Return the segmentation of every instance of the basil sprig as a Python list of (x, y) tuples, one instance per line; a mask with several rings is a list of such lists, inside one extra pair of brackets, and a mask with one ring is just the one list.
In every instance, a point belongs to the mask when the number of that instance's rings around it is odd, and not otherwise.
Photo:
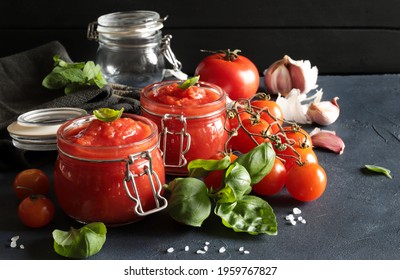
[(101, 68), (98, 64), (96, 65), (93, 61), (81, 62), (69, 63), (61, 59), (59, 55), (55, 55), (53, 58), (55, 66), (51, 72), (43, 79), (42, 84), (45, 87), (49, 89), (57, 89), (64, 88), (64, 93), (67, 94), (73, 93), (90, 86), (96, 86), (99, 88), (103, 88), (107, 83), (101, 72)]
[[(253, 235), (263, 234), (273, 235), (277, 235), (277, 223), (275, 215), (272, 208), (267, 202), (260, 198), (250, 194), (252, 185), (256, 183), (269, 173), (272, 168), (275, 157), (275, 153), (270, 143), (263, 143), (246, 154), (241, 155), (231, 164), (228, 156), (219, 161), (213, 160), (204, 160), (200, 159), (191, 161), (188, 166), (190, 176), (200, 176), (200, 178), (188, 177), (175, 179), (165, 186), (171, 193), (169, 200), (169, 205), (167, 209), (171, 217), (177, 221), (188, 225), (200, 227), (204, 221), (208, 218), (211, 213), (212, 204), (215, 203), (214, 213), (221, 218), (223, 225), (237, 232), (246, 232)], [(209, 190), (201, 178), (204, 177), (213, 170), (224, 170), (223, 185), (221, 189), (213, 190)]]
[(116, 110), (108, 108), (99, 108), (101, 109), (94, 110), (93, 113), (95, 117), (101, 121), (106, 122), (111, 122), (120, 118), (121, 117), (124, 110), (124, 108), (119, 109), (121, 110)]
[(198, 75), (199, 76), (195, 76), (184, 81), (180, 84), (179, 83), (178, 88), (183, 89), (187, 89), (192, 86), (196, 84), (199, 80), (200, 76)]

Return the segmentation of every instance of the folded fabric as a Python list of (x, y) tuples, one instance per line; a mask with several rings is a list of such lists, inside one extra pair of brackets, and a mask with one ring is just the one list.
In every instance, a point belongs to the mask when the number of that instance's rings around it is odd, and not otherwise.
[(64, 60), (68, 62), (72, 62), (65, 48), (58, 41), (54, 41), (49, 43), (27, 51), (6, 57), (0, 58), (0, 170), (15, 168), (21, 168), (34, 167), (49, 153), (28, 151), (18, 149), (13, 146), (7, 131), (7, 126), (17, 119), (18, 116), (28, 111), (45, 108), (71, 107), (84, 109), (89, 112), (102, 107), (117, 109), (124, 107), (124, 112), (140, 114), (139, 92), (131, 88), (119, 85), (107, 85), (100, 89), (96, 87), (91, 87), (80, 91), (73, 94), (65, 95), (62, 89), (58, 90), (50, 90), (42, 86), (42, 80), (54, 67), (53, 60), (53, 56), (57, 54)]

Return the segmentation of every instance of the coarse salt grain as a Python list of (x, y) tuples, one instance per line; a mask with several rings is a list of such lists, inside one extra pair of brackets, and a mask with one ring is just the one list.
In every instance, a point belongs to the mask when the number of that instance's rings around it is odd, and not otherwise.
[(286, 216), (285, 219), (289, 221), (292, 220), (294, 220), (294, 215), (292, 214), (290, 214)]
[(16, 248), (17, 244), (15, 241), (12, 241), (10, 244), (11, 249), (12, 248)]
[(223, 253), (227, 250), (226, 249), (225, 247), (221, 247), (219, 250), (219, 253)]
[(170, 253), (174, 252), (174, 248), (171, 247), (167, 249), (167, 252)]
[(207, 241), (203, 244), (208, 245), (211, 243)]
[(249, 254), (251, 253), (247, 250), (243, 251), (244, 254)]
[(17, 236), (13, 236), (11, 239), (11, 241), (15, 242), (20, 238), (17, 234)]
[(18, 247), (21, 249), (25, 249), (24, 245), (22, 244)]
[(300, 209), (296, 207), (297, 208), (293, 208), (293, 214), (297, 215), (301, 214), (301, 210)]
[(301, 217), (300, 215), (297, 219), (298, 221), (302, 221), (303, 219), (302, 215)]
[(185, 246), (185, 250), (184, 248), (185, 251), (189, 251), (189, 246)]
[(203, 250), (206, 251), (208, 251), (208, 246), (206, 246), (208, 245), (204, 246)]
[(205, 254), (206, 252), (202, 250), (197, 250), (196, 253), (199, 254)]
[(290, 220), (290, 224), (292, 225), (296, 225), (296, 221), (294, 220)]
[(239, 250), (241, 252), (243, 252), (244, 251), (244, 247), (240, 247)]
[(302, 218), (301, 223), (306, 224), (306, 220), (304, 218), (303, 220)]

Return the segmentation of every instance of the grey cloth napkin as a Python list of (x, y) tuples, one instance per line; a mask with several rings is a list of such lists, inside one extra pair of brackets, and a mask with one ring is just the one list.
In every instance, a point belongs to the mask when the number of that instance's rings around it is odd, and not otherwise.
[(68, 62), (72, 62), (65, 48), (58, 41), (53, 41), (39, 47), (32, 49), (6, 57), (0, 58), (0, 170), (28, 168), (29, 167), (36, 167), (43, 163), (48, 157), (49, 152), (43, 152), (27, 151), (18, 149), (13, 146), (7, 131), (7, 126), (17, 119), (18, 116), (27, 111), (44, 108), (68, 107), (81, 108), (89, 112), (102, 107), (117, 109), (124, 107), (124, 112), (136, 114), (140, 114), (139, 91), (122, 85), (107, 85), (101, 89), (93, 87), (77, 92), (73, 94), (65, 95), (63, 90), (50, 90), (42, 86), (42, 80), (54, 68), (53, 56), (57, 54), (64, 60)]

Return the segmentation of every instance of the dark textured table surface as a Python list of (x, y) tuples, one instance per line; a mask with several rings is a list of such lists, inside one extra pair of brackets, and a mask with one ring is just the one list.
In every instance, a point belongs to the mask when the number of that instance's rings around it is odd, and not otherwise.
[[(266, 199), (274, 209), (278, 223), (278, 236), (263, 235), (253, 236), (246, 233), (236, 233), (222, 225), (218, 217), (208, 219), (201, 228), (193, 228), (177, 224), (164, 212), (155, 214), (133, 224), (121, 227), (108, 228), (107, 240), (102, 250), (90, 259), (134, 259), (138, 260), (161, 259), (185, 259), (189, 260), (216, 259), (267, 259), (288, 260), (299, 259), (303, 260), (332, 259), (338, 260), (391, 259), (400, 259), (400, 172), (399, 168), (400, 152), (400, 75), (373, 75), (369, 76), (319, 76), (318, 85), (324, 92), (324, 101), (338, 95), (341, 112), (339, 119), (325, 129), (334, 130), (344, 140), (346, 147), (342, 156), (323, 150), (316, 150), (320, 164), (325, 168), (328, 176), (328, 184), (324, 195), (314, 202), (302, 203), (293, 200), (285, 191), (280, 194)], [(22, 225), (17, 216), (18, 201), (12, 190), (12, 181), (17, 172), (0, 173), (0, 259), (63, 259), (54, 252), (51, 232), (56, 228), (66, 230), (71, 226), (80, 226), (57, 208), (55, 220), (43, 229), (29, 229)], [(284, 217), (295, 207), (301, 208), (306, 224), (288, 225)], [(373, 174), (362, 169), (365, 164), (373, 164), (385, 167), (392, 171), (393, 179), (380, 174)], [(10, 248), (10, 238), (16, 235), (20, 235), (19, 243), (24, 244), (25, 249)], [(203, 248), (207, 241), (209, 249), (206, 254), (196, 254), (197, 250)], [(53, 167), (51, 163), (43, 167), (51, 175)], [(218, 249), (223, 246), (228, 250), (223, 254), (218, 253)], [(248, 254), (238, 251), (241, 246), (250, 253)], [(167, 248), (175, 248), (174, 253), (167, 253)], [(314, 127), (306, 126), (306, 130), (310, 131)], [(189, 246), (189, 251), (184, 250), (184, 246)]]

